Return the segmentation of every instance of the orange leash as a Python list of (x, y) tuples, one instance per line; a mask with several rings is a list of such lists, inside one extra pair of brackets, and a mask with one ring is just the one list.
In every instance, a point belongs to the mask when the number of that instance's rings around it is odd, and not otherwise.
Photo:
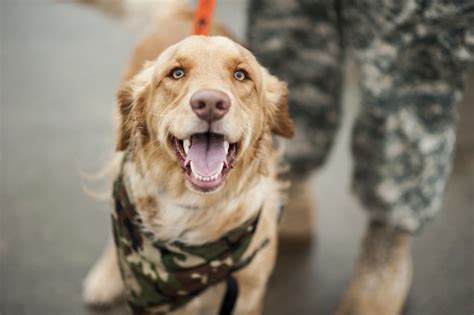
[(212, 20), (213, 13), (215, 6), (215, 0), (200, 0), (197, 7), (194, 21), (192, 35), (208, 35), (209, 33), (210, 27)]

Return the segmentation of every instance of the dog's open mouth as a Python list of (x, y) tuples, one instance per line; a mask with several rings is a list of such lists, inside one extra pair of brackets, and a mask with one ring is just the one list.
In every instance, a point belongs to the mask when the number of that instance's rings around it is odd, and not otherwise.
[(223, 182), (227, 173), (233, 166), (238, 147), (238, 143), (234, 143), (230, 144), (223, 135), (212, 133), (199, 133), (191, 136), (190, 138), (182, 140), (175, 137), (171, 139), (179, 162), (185, 171), (186, 177), (193, 187), (199, 191), (206, 192), (210, 192), (217, 189)]

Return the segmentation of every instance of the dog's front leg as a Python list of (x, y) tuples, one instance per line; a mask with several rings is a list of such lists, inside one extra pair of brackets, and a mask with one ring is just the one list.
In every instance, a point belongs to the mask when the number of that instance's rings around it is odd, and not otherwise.
[(261, 315), (263, 311), (263, 303), (266, 291), (268, 279), (273, 268), (276, 254), (276, 227), (273, 231), (273, 241), (256, 257), (255, 261), (235, 275), (239, 284), (239, 299), (236, 306), (235, 315)]
[(85, 302), (90, 305), (106, 305), (112, 303), (118, 298), (122, 296), (125, 290), (118, 264), (116, 250), (112, 240), (109, 241), (102, 255), (89, 272), (84, 282), (83, 291), (83, 297)]
[(265, 285), (259, 286), (256, 288), (254, 284), (246, 283), (245, 282), (240, 284), (240, 289), (239, 299), (236, 308), (235, 315), (261, 315), (263, 310), (263, 301), (265, 293), (266, 287)]

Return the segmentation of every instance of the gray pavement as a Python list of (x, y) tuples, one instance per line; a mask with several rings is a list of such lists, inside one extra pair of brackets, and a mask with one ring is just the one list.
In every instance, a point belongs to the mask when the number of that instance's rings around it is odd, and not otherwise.
[[(88, 269), (100, 253), (109, 233), (108, 204), (87, 196), (82, 189), (83, 181), (79, 172), (97, 170), (112, 155), (114, 134), (114, 94), (121, 73), (138, 35), (116, 21), (90, 9), (46, 0), (0, 0), (0, 140), (0, 315), (47, 314), (128, 314), (123, 303), (109, 310), (97, 311), (87, 309), (81, 302), (81, 282)], [(332, 314), (348, 281), (365, 223), (365, 216), (349, 190), (351, 166), (348, 144), (351, 123), (357, 108), (357, 90), (353, 80), (348, 80), (345, 96), (346, 120), (329, 162), (314, 178), (314, 191), (318, 200), (318, 241), (308, 249), (283, 248), (280, 252), (277, 268), (270, 282), (265, 314)], [(419, 315), (474, 314), (473, 212), (474, 202), (474, 103), (474, 83), (471, 79), (466, 97), (461, 107), (460, 141), (452, 178), (449, 183), (442, 213), (416, 238), (414, 283), (404, 315)], [(238, 34), (242, 34), (244, 26), (244, 1), (220, 0), (218, 13)], [(357, 75), (353, 66), (346, 70), (351, 79)]]

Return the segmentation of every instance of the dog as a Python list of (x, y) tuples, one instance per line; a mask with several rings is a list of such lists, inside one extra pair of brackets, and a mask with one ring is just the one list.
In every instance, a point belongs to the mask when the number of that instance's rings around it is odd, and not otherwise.
[(184, 5), (172, 4), (157, 20), (155, 29), (138, 44), (127, 67), (117, 95), (118, 126), (116, 150), (123, 153), (114, 188), (115, 211), (112, 216), (114, 238), (87, 276), (84, 285), (84, 300), (89, 305), (110, 304), (124, 293), (134, 314), (216, 314), (225, 301), (224, 294), (229, 291), (229, 279), (235, 278), (239, 291), (233, 314), (261, 314), (266, 285), (274, 265), (277, 248), (277, 229), (283, 185), (278, 178), (280, 156), (274, 148), (274, 136), (293, 137), (293, 125), (288, 113), (286, 84), (268, 72), (247, 49), (230, 39), (231, 35), (218, 23), (214, 24), (210, 36), (189, 36), (194, 12)]

